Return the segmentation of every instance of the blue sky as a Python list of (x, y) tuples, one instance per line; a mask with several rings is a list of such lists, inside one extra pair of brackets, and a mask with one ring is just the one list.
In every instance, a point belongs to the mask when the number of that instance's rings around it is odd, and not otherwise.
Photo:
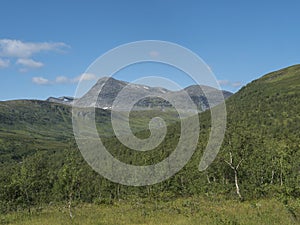
[[(224, 89), (236, 92), (241, 86), (266, 73), (300, 62), (300, 5), (299, 1), (257, 1), (225, 1), (153, 0), (149, 1), (141, 0), (110, 1), (98, 0), (84, 0), (73, 1), (69, 0), (33, 1), (2, 0), (0, 18), (0, 63), (1, 91), (0, 100), (17, 99), (23, 98), (44, 99), (50, 96), (74, 95), (78, 80), (88, 67), (95, 59), (109, 50), (125, 43), (142, 40), (161, 40), (173, 42), (188, 48), (200, 56), (211, 68)], [(181, 81), (183, 86), (189, 84), (189, 80), (183, 77)], [(133, 79), (129, 73), (123, 79), (129, 80)], [(152, 69), (147, 66), (143, 69)], [(92, 76), (86, 78), (94, 79)]]

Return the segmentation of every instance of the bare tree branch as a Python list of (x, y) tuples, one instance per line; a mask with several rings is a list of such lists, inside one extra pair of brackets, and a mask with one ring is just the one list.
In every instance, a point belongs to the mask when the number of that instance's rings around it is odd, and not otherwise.
[(225, 160), (223, 161), (228, 164), (234, 171), (235, 169), (235, 168), (232, 164)]
[(243, 160), (244, 159), (241, 159), (236, 167), (236, 171), (238, 169)]

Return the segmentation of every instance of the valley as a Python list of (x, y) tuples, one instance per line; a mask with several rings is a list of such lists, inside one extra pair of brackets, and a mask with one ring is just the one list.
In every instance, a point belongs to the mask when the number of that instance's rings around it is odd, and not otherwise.
[[(138, 224), (154, 224), (156, 216), (162, 216), (159, 220), (164, 225), (163, 220), (171, 221), (174, 214), (172, 210), (176, 210), (174, 224), (197, 224), (198, 218), (205, 218), (208, 224), (257, 224), (259, 220), (261, 224), (295, 224), (299, 222), (300, 212), (299, 202), (300, 192), (300, 138), (299, 134), (300, 126), (300, 65), (295, 65), (266, 75), (248, 84), (226, 100), (227, 116), (227, 127), (224, 140), (218, 156), (206, 171), (200, 172), (198, 166), (207, 142), (210, 129), (210, 110), (199, 113), (200, 129), (199, 140), (196, 151), (187, 165), (174, 176), (163, 182), (151, 186), (137, 187), (124, 186), (107, 180), (92, 170), (82, 157), (76, 145), (72, 131), (71, 106), (47, 101), (29, 100), (8, 101), (0, 102), (0, 211), (4, 214), (1, 218), (2, 224), (20, 224), (20, 218), (30, 221), (23, 224), (41, 224), (47, 217), (52, 224), (60, 224), (55, 217), (67, 219), (71, 210), (75, 216), (73, 221), (78, 224), (88, 223), (83, 221), (93, 221), (88, 224), (98, 224), (91, 218), (87, 219), (81, 212), (90, 207), (95, 211), (99, 210), (101, 215), (115, 213), (116, 218), (122, 213), (128, 213), (132, 199), (136, 199), (139, 209), (132, 215)], [(109, 110), (96, 109), (96, 121), (98, 132), (111, 154), (123, 162), (134, 165), (147, 165), (159, 162), (168, 156), (177, 144), (180, 136), (180, 124), (175, 110), (163, 110), (155, 107), (149, 110), (131, 112), (130, 119), (133, 131), (137, 137), (144, 138), (149, 137), (148, 122), (154, 116), (162, 116), (168, 125), (167, 134), (163, 142), (155, 149), (148, 152), (135, 152), (122, 145), (114, 135), (111, 127)], [(126, 217), (125, 223), (116, 219), (116, 224), (131, 224), (130, 216)], [(103, 224), (111, 224), (111, 218), (106, 220), (104, 215)], [(253, 223), (247, 214), (256, 215)], [(277, 210), (283, 213), (277, 220)], [(202, 203), (209, 212), (203, 212)], [(155, 207), (163, 207), (156, 212)], [(162, 215), (163, 210), (169, 211)], [(219, 203), (225, 207), (219, 208)], [(27, 217), (27, 213), (34, 216)], [(157, 201), (157, 206), (152, 205)], [(188, 199), (192, 199), (188, 204)], [(38, 212), (39, 207), (42, 211)]]

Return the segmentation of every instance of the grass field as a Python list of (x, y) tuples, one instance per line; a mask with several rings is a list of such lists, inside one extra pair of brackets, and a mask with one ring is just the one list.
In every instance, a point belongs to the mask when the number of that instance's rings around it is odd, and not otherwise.
[(269, 224), (278, 224), (282, 225), (287, 224), (300, 224), (297, 215), (299, 215), (299, 208), (293, 208), (293, 210), (276, 200), (262, 200), (247, 202), (241, 202), (230, 200), (222, 200), (218, 201), (206, 200), (203, 198), (190, 198), (186, 199), (182, 199), (166, 202), (143, 202), (140, 200), (132, 201), (120, 201), (110, 205), (77, 205), (73, 212), (75, 216), (71, 221), (68, 210), (65, 206), (49, 206), (40, 211), (34, 211), (30, 214), (26, 212), (21, 212), (3, 215), (1, 215), (0, 224), (37, 225), (60, 225), (64, 224), (93, 225), (143, 224), (181, 225), (218, 224)]

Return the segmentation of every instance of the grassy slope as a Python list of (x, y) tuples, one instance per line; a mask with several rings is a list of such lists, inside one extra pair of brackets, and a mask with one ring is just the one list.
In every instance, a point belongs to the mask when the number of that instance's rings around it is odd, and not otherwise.
[(1, 152), (0, 162), (20, 161), (22, 158), (32, 154), (37, 151), (41, 150), (54, 151), (67, 148), (69, 140), (72, 139), (72, 134), (70, 112), (70, 108), (55, 104), (51, 104), (47, 102), (39, 101), (17, 100), (19, 101), (14, 101), (0, 102), (0, 154)]
[[(13, 101), (0, 102), (0, 163), (18, 161), (27, 156), (41, 150), (51, 151), (50, 152), (68, 149), (71, 142), (74, 142), (72, 123), (72, 108), (64, 105), (42, 101), (32, 100), (19, 100)], [(130, 113), (130, 120), (133, 132), (137, 132), (148, 129), (148, 123), (153, 116), (162, 116), (168, 125), (174, 123), (178, 120), (176, 111), (170, 110), (166, 113), (158, 110), (144, 112), (140, 111)], [(110, 112), (100, 109), (96, 111), (96, 120), (99, 136), (109, 138), (114, 135), (110, 121)], [(120, 117), (125, 116), (121, 112)]]

